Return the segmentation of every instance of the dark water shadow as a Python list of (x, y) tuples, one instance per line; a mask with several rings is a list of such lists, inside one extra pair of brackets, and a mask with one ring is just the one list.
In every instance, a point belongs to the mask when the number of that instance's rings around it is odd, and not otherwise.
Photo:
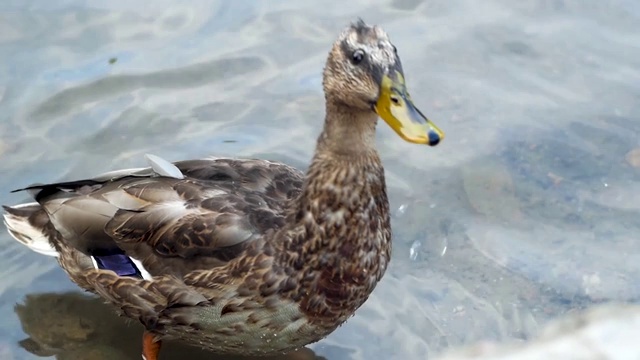
[[(58, 360), (81, 359), (85, 360), (120, 359), (140, 359), (140, 351), (143, 327), (137, 323), (125, 318), (117, 316), (111, 307), (96, 297), (76, 292), (65, 293), (44, 293), (27, 295), (22, 303), (16, 305), (15, 310), (24, 331), (29, 337), (19, 342), (20, 346), (30, 353), (44, 357), (54, 356)], [(284, 355), (260, 358), (218, 355), (176, 342), (166, 342), (163, 346), (161, 356), (163, 360), (180, 359), (188, 359), (197, 360), (201, 359), (240, 360), (262, 359), (267, 360), (319, 360), (324, 358), (316, 356), (312, 350), (306, 348)]]

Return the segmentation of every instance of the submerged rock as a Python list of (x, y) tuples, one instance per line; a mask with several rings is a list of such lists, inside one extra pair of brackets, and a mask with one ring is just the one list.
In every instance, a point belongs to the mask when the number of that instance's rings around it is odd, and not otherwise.
[(635, 148), (627, 153), (625, 157), (626, 162), (633, 167), (638, 168), (640, 168), (640, 148)]
[(637, 343), (640, 336), (640, 306), (608, 304), (596, 307), (586, 311), (572, 314), (549, 324), (539, 336), (527, 342), (515, 344), (480, 343), (458, 351), (452, 351), (436, 360), (468, 360), (472, 359), (499, 360), (573, 359), (588, 360), (607, 360), (640, 359), (640, 348)]

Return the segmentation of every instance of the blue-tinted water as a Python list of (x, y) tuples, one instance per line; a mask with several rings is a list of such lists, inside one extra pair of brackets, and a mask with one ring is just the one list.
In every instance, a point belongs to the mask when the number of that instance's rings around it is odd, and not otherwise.
[[(188, 2), (162, 1), (4, 1), (0, 8), (0, 201), (7, 205), (26, 200), (25, 194), (9, 194), (10, 190), (32, 183), (85, 177), (110, 169), (144, 165), (143, 153), (150, 152), (171, 160), (217, 155), (267, 157), (303, 167), (308, 163), (324, 115), (320, 73), (328, 50), (342, 28), (358, 17), (385, 27), (399, 50), (412, 96), (421, 109), (447, 133), (447, 139), (434, 150), (405, 143), (383, 124), (379, 127), (378, 144), (386, 169), (394, 216), (395, 240), (392, 267), (369, 301), (343, 328), (309, 349), (328, 359), (425, 359), (447, 348), (483, 339), (527, 339), (548, 321), (567, 311), (610, 300), (635, 301), (640, 297), (640, 253), (636, 244), (640, 233), (640, 149), (640, 111), (640, 5), (633, 1), (535, 0), (517, 3), (505, 0), (399, 0), (391, 1), (192, 1)], [(54, 262), (22, 247), (0, 231), (0, 318), (0, 358), (31, 359), (38, 354), (67, 359), (139, 358), (139, 328), (116, 319), (98, 300), (83, 297)], [(168, 348), (166, 359), (182, 359), (183, 347)], [(193, 358), (210, 358), (206, 353), (191, 351)], [(283, 358), (312, 359), (308, 353)]]

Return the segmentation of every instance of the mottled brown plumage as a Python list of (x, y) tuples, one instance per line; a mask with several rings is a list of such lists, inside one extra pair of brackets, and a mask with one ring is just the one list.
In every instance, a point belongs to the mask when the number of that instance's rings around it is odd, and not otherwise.
[[(119, 171), (88, 180), (29, 187), (38, 203), (6, 208), (5, 221), (12, 236), (36, 251), (55, 256), (73, 281), (84, 289), (99, 295), (126, 316), (140, 321), (152, 336), (145, 338), (144, 353), (149, 360), (158, 356), (155, 341), (173, 337), (220, 353), (261, 355), (289, 351), (322, 339), (349, 318), (367, 299), (387, 269), (391, 250), (391, 232), (384, 171), (374, 145), (375, 129), (379, 113), (403, 137), (413, 131), (403, 129), (402, 121), (423, 121), (413, 113), (397, 115), (399, 110), (415, 111), (404, 86), (400, 61), (386, 34), (379, 27), (369, 27), (361, 21), (347, 28), (332, 48), (325, 67), (323, 87), (326, 95), (326, 119), (312, 162), (306, 174), (284, 164), (261, 160), (231, 159), (210, 159), (175, 162), (175, 167), (155, 161), (150, 168)], [(97, 268), (96, 257), (122, 252), (148, 273), (137, 276), (120, 276), (114, 271)], [(442, 137), (430, 127), (426, 127), (432, 146)], [(409, 141), (426, 143), (422, 133)], [(381, 110), (383, 102), (396, 104)]]

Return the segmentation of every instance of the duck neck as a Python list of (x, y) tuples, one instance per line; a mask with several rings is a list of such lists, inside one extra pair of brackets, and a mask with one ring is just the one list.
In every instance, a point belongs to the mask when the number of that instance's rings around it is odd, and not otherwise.
[(365, 110), (353, 109), (338, 102), (327, 98), (326, 112), (326, 116), (323, 130), (318, 139), (316, 150), (316, 155), (330, 155), (343, 158), (358, 159), (367, 156), (375, 156), (377, 159), (377, 153), (375, 149), (375, 132), (378, 119), (377, 114), (370, 110)]
[[(292, 206), (288, 221), (290, 225), (284, 230), (285, 246), (282, 260), (300, 272), (301, 282), (311, 278), (310, 283), (305, 285), (309, 293), (318, 294), (304, 301), (303, 308), (310, 313), (323, 313), (330, 317), (348, 316), (348, 312), (360, 306), (366, 299), (384, 273), (390, 258), (391, 244), (389, 209), (383, 167), (373, 145), (376, 119), (370, 113), (360, 115), (341, 108), (328, 106), (324, 130), (318, 140), (317, 147), (300, 196)], [(348, 306), (332, 306), (348, 299)]]
[(357, 261), (366, 256), (359, 251), (362, 249), (380, 251), (383, 244), (378, 244), (371, 249), (369, 242), (373, 241), (378, 232), (386, 228), (384, 219), (388, 218), (388, 206), (384, 170), (375, 147), (375, 131), (377, 116), (371, 111), (355, 111), (348, 107), (328, 101), (324, 128), (318, 139), (315, 153), (307, 173), (305, 184), (296, 205), (296, 224), (305, 229), (305, 251), (311, 255), (326, 251), (330, 254), (335, 254), (336, 247), (345, 250), (342, 258)]

